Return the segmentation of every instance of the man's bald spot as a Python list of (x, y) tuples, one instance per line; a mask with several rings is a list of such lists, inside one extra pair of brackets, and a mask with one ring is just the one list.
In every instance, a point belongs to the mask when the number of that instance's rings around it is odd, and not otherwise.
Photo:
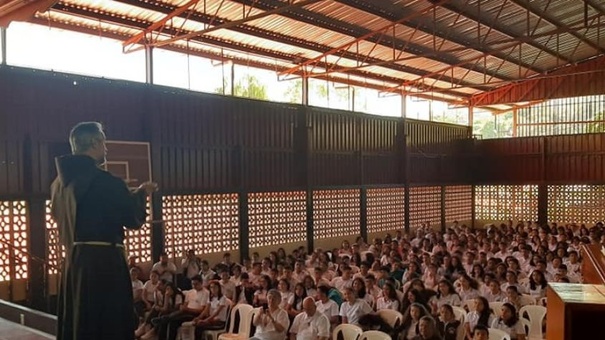
[(306, 297), (303, 301), (303, 309), (306, 311), (314, 310), (315, 306), (316, 307), (314, 299), (311, 297)]

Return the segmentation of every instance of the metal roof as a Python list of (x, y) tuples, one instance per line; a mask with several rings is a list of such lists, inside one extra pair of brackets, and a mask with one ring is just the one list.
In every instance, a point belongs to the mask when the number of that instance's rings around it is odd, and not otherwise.
[[(311, 77), (373, 88), (389, 93), (402, 93), (464, 105), (469, 103), (471, 97), (526, 79), (541, 77), (567, 66), (572, 66), (605, 54), (605, 42), (600, 30), (605, 24), (605, 0), (321, 0), (60, 0), (43, 13), (38, 12), (30, 21), (52, 26), (105, 35), (127, 41), (125, 51), (140, 48), (142, 44), (177, 50), (210, 58), (275, 70), (283, 79)], [(501, 105), (486, 106), (495, 110), (508, 107)]]

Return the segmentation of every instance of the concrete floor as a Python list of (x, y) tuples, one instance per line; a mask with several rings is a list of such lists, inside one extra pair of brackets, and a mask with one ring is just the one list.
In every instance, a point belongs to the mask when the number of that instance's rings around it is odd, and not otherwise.
[(0, 340), (42, 340), (55, 339), (53, 336), (34, 330), (25, 327), (19, 324), (14, 323), (0, 318)]

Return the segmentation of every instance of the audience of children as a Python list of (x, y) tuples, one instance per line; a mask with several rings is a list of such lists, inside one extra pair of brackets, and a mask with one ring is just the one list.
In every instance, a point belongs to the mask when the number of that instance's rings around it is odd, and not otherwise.
[[(462, 333), (465, 339), (486, 339), (487, 327), (497, 328), (509, 334), (512, 339), (525, 340), (526, 336), (517, 311), (525, 305), (543, 303), (548, 282), (581, 282), (579, 247), (582, 243), (602, 243), (605, 238), (603, 224), (599, 223), (589, 229), (583, 225), (540, 225), (531, 222), (509, 223), (498, 226), (490, 225), (485, 228), (472, 228), (456, 223), (443, 234), (424, 225), (411, 234), (399, 231), (382, 239), (377, 238), (369, 245), (360, 237), (352, 244), (345, 240), (339, 248), (326, 251), (318, 248), (309, 254), (301, 247), (288, 256), (282, 247), (263, 258), (254, 252), (252, 259), (242, 259), (241, 264), (232, 263), (230, 254), (225, 254), (223, 262), (212, 266), (206, 261), (197, 259), (192, 251), (187, 252), (181, 263), (181, 273), (175, 277), (172, 264), (168, 262), (166, 254), (154, 265), (150, 280), (144, 285), (138, 280), (138, 269), (132, 270), (133, 288), (142, 322), (134, 337), (145, 339), (175, 339), (178, 327), (182, 322), (192, 320), (198, 334), (205, 329), (224, 326), (229, 304), (245, 303), (261, 309), (254, 319), (254, 339), (283, 340), (290, 336), (294, 339), (326, 339), (326, 323), (332, 328), (341, 323), (380, 327), (380, 323), (371, 322), (378, 311), (385, 309), (400, 311), (404, 317), (397, 329), (389, 329), (392, 336), (401, 339), (434, 339), (452, 340)], [(453, 307), (464, 307), (467, 313), (463, 325), (456, 319)], [(500, 311), (490, 310), (490, 302), (504, 302)], [(309, 319), (317, 328), (303, 329), (300, 323)], [(187, 289), (186, 279), (190, 279), (193, 289), (183, 294), (179, 288)], [(170, 282), (180, 282), (178, 288)], [(293, 321), (296, 326), (288, 330)]]

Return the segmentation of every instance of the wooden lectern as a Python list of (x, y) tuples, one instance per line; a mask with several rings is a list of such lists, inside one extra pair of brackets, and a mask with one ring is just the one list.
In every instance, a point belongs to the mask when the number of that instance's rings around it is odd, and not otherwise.
[(605, 339), (605, 255), (600, 245), (587, 245), (582, 247), (582, 272), (585, 284), (550, 283), (547, 292), (547, 340)]

